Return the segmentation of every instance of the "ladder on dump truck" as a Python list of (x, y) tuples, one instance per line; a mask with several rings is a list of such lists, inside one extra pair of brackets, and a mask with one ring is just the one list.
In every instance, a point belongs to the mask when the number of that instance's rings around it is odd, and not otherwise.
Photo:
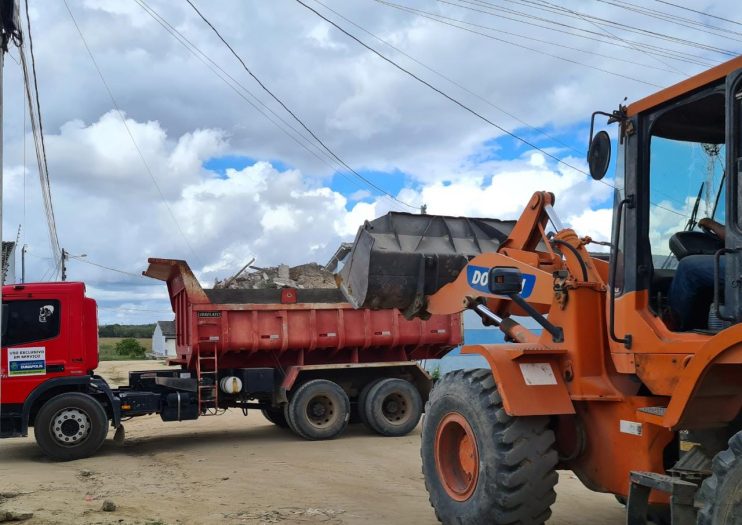
[(211, 414), (216, 414), (218, 407), (218, 375), (217, 346), (215, 342), (212, 349), (208, 349), (203, 346), (199, 346), (196, 362), (196, 370), (198, 389), (198, 399), (199, 413), (203, 415), (209, 415), (208, 410), (213, 408), (214, 412)]

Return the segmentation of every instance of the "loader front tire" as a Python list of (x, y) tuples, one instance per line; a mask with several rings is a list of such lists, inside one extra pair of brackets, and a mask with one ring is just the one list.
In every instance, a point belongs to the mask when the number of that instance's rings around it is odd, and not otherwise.
[(554, 487), (559, 479), (555, 468), (558, 462), (554, 433), (549, 427), (549, 418), (544, 416), (513, 417), (506, 413), (491, 372), (486, 368), (448, 373), (438, 381), (430, 395), (423, 420), (421, 456), (426, 487), (437, 517), (443, 524), (499, 525), (539, 525), (547, 521), (551, 514), (550, 508), (556, 498)]
[(728, 443), (728, 448), (720, 452), (714, 457), (712, 465), (712, 475), (704, 480), (696, 497), (696, 503), (700, 508), (697, 521), (698, 525), (742, 525), (742, 430), (731, 437)]

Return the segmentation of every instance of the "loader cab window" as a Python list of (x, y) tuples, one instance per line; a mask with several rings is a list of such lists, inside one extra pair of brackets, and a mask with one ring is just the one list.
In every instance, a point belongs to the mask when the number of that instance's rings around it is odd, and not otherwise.
[(2, 343), (3, 347), (8, 347), (51, 339), (59, 335), (60, 327), (60, 302), (56, 300), (37, 300), (20, 300), (3, 303), (3, 326)]
[[(674, 310), (669, 303), (677, 296), (678, 287), (673, 285), (679, 263), (685, 257), (704, 255), (713, 259), (713, 254), (724, 246), (723, 238), (709, 229), (709, 219), (720, 225), (717, 230), (723, 233), (726, 216), (725, 189), (726, 185), (725, 162), (726, 157), (725, 134), (725, 98), (722, 86), (689, 96), (684, 100), (670, 105), (647, 117), (649, 124), (649, 178), (648, 185), (649, 205), (645, 245), (649, 250), (651, 257), (650, 307), (657, 314)], [(712, 283), (701, 297), (697, 298), (698, 307), (691, 328), (705, 328), (713, 290)], [(689, 329), (688, 315), (683, 315), (684, 322), (677, 323), (678, 329)], [(692, 258), (684, 264), (684, 268), (698, 259)], [(705, 260), (702, 271), (706, 272)]]

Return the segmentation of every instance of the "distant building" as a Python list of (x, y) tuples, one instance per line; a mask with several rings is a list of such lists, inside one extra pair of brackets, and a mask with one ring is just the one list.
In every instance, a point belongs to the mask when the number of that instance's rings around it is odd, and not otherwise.
[(2, 284), (16, 284), (16, 273), (15, 254), (16, 242), (2, 241)]
[(176, 354), (176, 330), (174, 321), (157, 321), (155, 329), (152, 338), (152, 352), (154, 358), (161, 358), (174, 357)]

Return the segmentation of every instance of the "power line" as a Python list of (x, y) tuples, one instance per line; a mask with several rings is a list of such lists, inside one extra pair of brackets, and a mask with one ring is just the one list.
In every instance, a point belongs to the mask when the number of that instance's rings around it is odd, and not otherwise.
[[(612, 20), (595, 16), (580, 12), (543, 0), (504, 0), (507, 2), (513, 3), (550, 12), (572, 18), (588, 19), (636, 34), (691, 47), (715, 52), (729, 56), (737, 56), (734, 51), (717, 47), (704, 43), (682, 38), (669, 34), (637, 27)], [(459, 2), (482, 4), (497, 8), (496, 4), (483, 0), (458, 0)], [(522, 15), (533, 16), (523, 12), (513, 11)], [(546, 18), (536, 17), (538, 20), (550, 21)]]
[[(43, 129), (43, 124), (35, 63), (35, 57), (28, 6), (28, 0), (25, 4), (29, 52), (31, 56), (32, 75), (29, 74), (25, 51), (25, 40), (19, 44), (19, 54), (23, 76), (36, 153), (44, 210), (47, 222), (52, 253), (55, 258), (61, 258), (61, 250), (59, 242), (48, 171), (48, 167)], [(34, 81), (31, 85), (31, 76)], [(25, 110), (24, 112), (24, 124), (25, 122)], [(33, 93), (31, 89), (33, 85)]]
[(129, 137), (137, 152), (162, 201), (166, 207), (171, 217), (190, 252), (199, 264), (201, 264), (195, 252), (183, 231), (160, 187), (152, 171), (134, 137), (129, 127), (125, 117), (116, 100), (90, 48), (66, 0), (63, 0), (66, 8), (89, 56), (125, 128)]
[(717, 16), (709, 13), (697, 10), (684, 6), (673, 3), (668, 1), (662, 0), (654, 0), (657, 2), (664, 4), (684, 10), (692, 12), (716, 19), (721, 20), (733, 24), (742, 26), (742, 22), (740, 22), (726, 18)]
[[(528, 50), (533, 52), (592, 69), (608, 74), (655, 87), (662, 87), (662, 86), (643, 80), (572, 59), (520, 44), (503, 39), (490, 34), (474, 30), (444, 21), (449, 20), (477, 27), (498, 31), (498, 33), (507, 34), (524, 37), (516, 34), (498, 30), (497, 29), (439, 15), (421, 10), (410, 8), (382, 0), (374, 0), (378, 3), (397, 9), (409, 12), (451, 27), (453, 27), (519, 48)], [(582, 52), (586, 51), (571, 47), (552, 43), (554, 45), (565, 48)], [(538, 42), (549, 43), (545, 41), (533, 38), (530, 39)], [(607, 58), (614, 58), (596, 53), (592, 53)], [(643, 64), (633, 64), (638, 66)]]
[(662, 11), (648, 8), (640, 5), (625, 1), (619, 2), (608, 0), (595, 0), (595, 1), (644, 15), (644, 16), (672, 23), (711, 35), (725, 38), (729, 38), (738, 42), (742, 40), (729, 36), (725, 36), (716, 32), (726, 33), (729, 35), (742, 36), (741, 32), (735, 31), (717, 26), (713, 26), (688, 18), (683, 17)]
[[(261, 100), (246, 87), (231, 75), (179, 31), (143, 0), (134, 0), (145, 12), (198, 60), (248, 104), (294, 142), (314, 157), (329, 167), (339, 175), (359, 188), (365, 188), (359, 181), (350, 177), (342, 171), (342, 166), (325, 152), (320, 146), (313, 142)], [(278, 123), (275, 119), (282, 123), (294, 133), (293, 134)], [(268, 115), (266, 111), (272, 114), (275, 118)], [(260, 108), (257, 104), (261, 105), (265, 110)], [(247, 93), (253, 100), (247, 97)]]
[(313, 0), (318, 4), (322, 5), (326, 9), (345, 21), (401, 54), (432, 73), (447, 81), (483, 102), (527, 127), (535, 131), (548, 139), (577, 153), (582, 155), (586, 152), (578, 150), (572, 146), (558, 139), (540, 128), (530, 124), (512, 113), (493, 103), (460, 83), (428, 65), (387, 41), (344, 16), (319, 0)]
[[(368, 50), (393, 66), (473, 115), (511, 137), (541, 153), (545, 156), (564, 166), (574, 170), (585, 175), (590, 175), (583, 170), (574, 166), (562, 159), (537, 146), (526, 139), (516, 134), (497, 124), (460, 101), (415, 74), (384, 55), (349, 32), (335, 22), (329, 19), (319, 12), (305, 3), (301, 0), (295, 1), (319, 17)], [(685, 217), (685, 215), (674, 210), (652, 203), (654, 205), (669, 212)], [(599, 180), (603, 184), (615, 189), (619, 188), (603, 180)]]
[(185, 0), (198, 15), (213, 31), (240, 63), (245, 70), (259, 85), (268, 94), (288, 113), (334, 158), (339, 162), (348, 170), (371, 187), (384, 194), (396, 202), (416, 211), (418, 207), (402, 201), (357, 172), (352, 168), (331, 149), (327, 146), (325, 142), (321, 139), (278, 97), (252, 72), (241, 57), (224, 38), (214, 26), (198, 9), (190, 0)]
[(145, 276), (138, 274), (114, 268), (103, 265), (89, 260), (80, 256), (68, 255), (68, 257), (77, 261), (82, 262), (86, 264), (92, 265), (106, 270), (140, 278), (144, 278)]
[(397, 63), (384, 55), (352, 34), (305, 3), (301, 0), (295, 0), (300, 4), (333, 26), (371, 52), (401, 71), (429, 88), (473, 115), (504, 133), (538, 151), (550, 158), (566, 166), (579, 172), (585, 173), (585, 172), (537, 146), (526, 139), (519, 136), (494, 122), (478, 112), (430, 83)]
[[(598, 32), (592, 30), (581, 28), (551, 19), (536, 16), (532, 14), (496, 6), (488, 3), (475, 3), (458, 0), (475, 6), (460, 4), (445, 0), (437, 0), (438, 2), (450, 5), (499, 18), (560, 33), (596, 41), (606, 44), (628, 49), (643, 48), (643, 52), (657, 56), (708, 67), (714, 64), (684, 52), (654, 45), (625, 39), (621, 42), (631, 45), (624, 45), (608, 38), (604, 31)], [(494, 11), (499, 11), (514, 15), (507, 16)], [(542, 21), (549, 25), (545, 25), (534, 22), (533, 20)], [(580, 33), (574, 33), (568, 30), (578, 31)], [(514, 18), (513, 16), (521, 17), (526, 19)]]

